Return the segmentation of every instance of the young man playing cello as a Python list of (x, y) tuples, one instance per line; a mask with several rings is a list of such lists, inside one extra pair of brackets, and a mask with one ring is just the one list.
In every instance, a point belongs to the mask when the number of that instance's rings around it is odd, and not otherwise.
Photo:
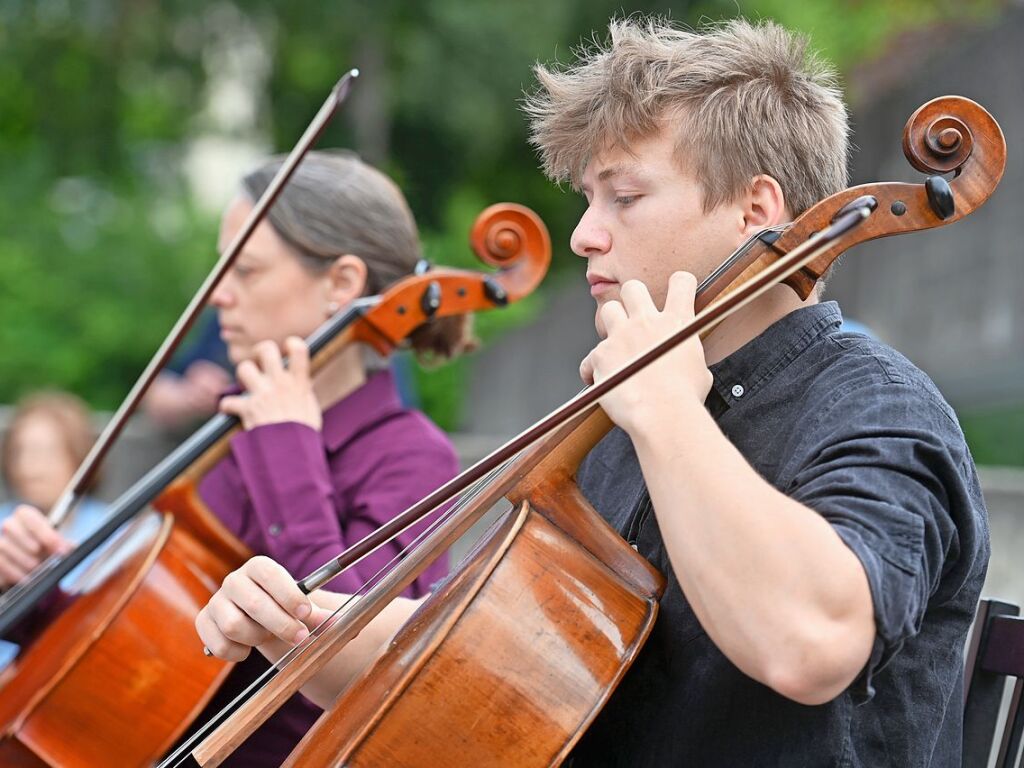
[[(692, 340), (612, 392), (601, 404), (618, 427), (591, 453), (578, 474), (579, 484), (596, 509), (669, 579), (656, 626), (638, 658), (573, 753), (573, 766), (764, 765), (952, 766), (960, 763), (963, 644), (983, 581), (989, 552), (986, 515), (971, 457), (952, 411), (927, 377), (898, 353), (864, 336), (843, 333), (838, 306), (777, 286), (721, 324), (702, 341)], [(787, 221), (847, 184), (848, 126), (845, 108), (829, 70), (806, 54), (802, 42), (778, 26), (737, 21), (696, 34), (653, 21), (614, 21), (609, 45), (588, 52), (570, 69), (537, 68), (541, 88), (526, 101), (536, 142), (549, 175), (581, 189), (589, 205), (572, 237), (572, 250), (585, 259), (601, 342), (580, 365), (584, 381), (599, 381), (694, 317), (695, 287), (750, 235)], [(218, 655), (237, 659), (253, 645), (276, 657), (301, 628), (298, 610), (311, 608), (285, 571), (265, 560), (250, 562), (217, 594), (196, 622), (203, 641)], [(416, 606), (397, 601), (306, 692), (327, 703)], [(220, 617), (247, 604), (249, 624), (227, 627)], [(318, 592), (313, 600), (313, 620), (341, 598)]]

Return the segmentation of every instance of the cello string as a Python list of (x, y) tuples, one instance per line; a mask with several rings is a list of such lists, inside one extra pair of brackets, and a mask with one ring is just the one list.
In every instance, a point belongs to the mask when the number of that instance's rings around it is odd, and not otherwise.
[(461, 494), (457, 502), (444, 512), (370, 577), (320, 624), (312, 630), (305, 640), (288, 651), (219, 711), (160, 763), (159, 768), (172, 768), (180, 765), (198, 741), (205, 737), (250, 698), (260, 691), (271, 679), (305, 654), (326, 631), (345, 618), (345, 612), (377, 584), (406, 556), (441, 525), (459, 513), (481, 494), (494, 477), (516, 459), (519, 455), (512, 457)]

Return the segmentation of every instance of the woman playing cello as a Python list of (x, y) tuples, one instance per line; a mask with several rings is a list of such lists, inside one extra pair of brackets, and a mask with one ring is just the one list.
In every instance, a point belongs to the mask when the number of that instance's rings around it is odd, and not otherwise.
[[(255, 553), (264, 553), (298, 571), (312, 569), (456, 473), (458, 463), (448, 439), (421, 414), (403, 407), (388, 362), (360, 345), (348, 346), (311, 380), (307, 353), (301, 339), (355, 298), (373, 293), (413, 271), (422, 256), (414, 220), (399, 190), (387, 177), (350, 155), (313, 152), (305, 159), (212, 298), (238, 381), (249, 394), (224, 397), (221, 410), (239, 416), (244, 429), (231, 440), (231, 453), (209, 472), (200, 484), (200, 496), (221, 521)], [(240, 766), (277, 766), (316, 716), (316, 707), (296, 696), (235, 759)], [(274, 160), (248, 175), (222, 218), (220, 246), (230, 241), (276, 172), (280, 161)], [(36, 563), (48, 554), (53, 540), (44, 517), (29, 507), (21, 507), (16, 517), (18, 530), (6, 529), (2, 537)], [(464, 318), (437, 319), (412, 335), (412, 346), (417, 352), (445, 356), (457, 353), (467, 342)], [(353, 591), (359, 580), (385, 564), (394, 553), (382, 551), (334, 586)], [(211, 704), (212, 709), (255, 677), (255, 669), (240, 664)], [(442, 562), (411, 587), (410, 596), (421, 596), (447, 569)]]

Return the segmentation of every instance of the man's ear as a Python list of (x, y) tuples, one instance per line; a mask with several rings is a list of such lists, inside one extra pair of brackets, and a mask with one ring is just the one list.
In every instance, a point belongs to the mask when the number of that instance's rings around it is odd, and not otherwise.
[(777, 180), (764, 173), (753, 178), (744, 200), (744, 235), (749, 236), (766, 228), (791, 221), (782, 189)]
[(348, 254), (338, 257), (329, 267), (325, 276), (327, 283), (327, 301), (328, 305), (325, 310), (328, 316), (332, 315), (340, 307), (345, 306), (363, 295), (366, 289), (368, 276), (368, 269), (366, 263), (360, 258), (354, 255)]

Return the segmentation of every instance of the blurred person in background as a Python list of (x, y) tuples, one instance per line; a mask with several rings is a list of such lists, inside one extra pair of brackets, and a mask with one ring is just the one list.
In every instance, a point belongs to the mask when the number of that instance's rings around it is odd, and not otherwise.
[(187, 429), (196, 422), (210, 417), (217, 411), (219, 399), (234, 384), (226, 347), (220, 336), (220, 326), (215, 312), (208, 310), (199, 319), (193, 335), (158, 375), (143, 399), (141, 408), (157, 426), (174, 433)]
[(38, 562), (51, 554), (65, 551), (89, 534), (101, 522), (105, 505), (87, 496), (74, 508), (59, 533), (50, 526), (43, 512), (52, 508), (92, 446), (96, 435), (87, 406), (73, 394), (53, 391), (30, 395), (16, 406), (0, 456), (0, 470), (12, 500), (0, 506), (0, 589), (5, 589), (23, 578)]
[[(93, 444), (96, 435), (86, 403), (70, 393), (55, 391), (44, 391), (25, 397), (15, 408), (0, 454), (0, 473), (12, 500), (0, 505), (0, 592), (5, 590), (22, 579), (50, 555), (65, 553), (99, 526), (104, 516), (105, 504), (87, 495), (73, 508), (59, 531), (52, 527), (44, 513), (54, 506)], [(23, 632), (0, 641), (0, 670), (16, 657), (28, 633)], [(72, 580), (87, 563), (83, 563), (61, 583)]]

